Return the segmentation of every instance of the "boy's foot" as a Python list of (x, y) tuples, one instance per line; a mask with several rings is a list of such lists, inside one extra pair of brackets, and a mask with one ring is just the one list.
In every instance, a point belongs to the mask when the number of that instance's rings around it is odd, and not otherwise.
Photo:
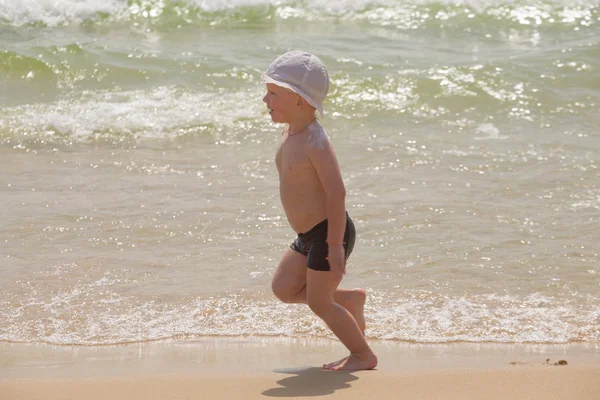
[(335, 362), (327, 364), (322, 367), (327, 370), (342, 371), (370, 370), (375, 368), (378, 362), (377, 357), (372, 353), (365, 355), (356, 355), (352, 354), (345, 358)]
[(356, 288), (351, 290), (345, 291), (342, 296), (338, 299), (338, 298), (335, 299), (340, 305), (349, 311), (356, 321), (358, 325), (360, 330), (364, 336), (365, 332), (366, 324), (364, 316), (364, 307), (366, 300), (366, 290), (360, 288)]
[(347, 359), (349, 357), (345, 357), (337, 361), (323, 365), (323, 369), (330, 370), (339, 365)]

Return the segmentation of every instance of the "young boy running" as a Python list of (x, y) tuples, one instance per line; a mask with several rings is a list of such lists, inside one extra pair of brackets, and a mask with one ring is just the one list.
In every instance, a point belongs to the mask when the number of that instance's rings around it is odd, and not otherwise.
[(306, 303), (314, 313), (321, 318), (346, 347), (350, 351), (350, 355), (338, 361), (323, 365), (326, 370), (362, 370), (376, 368), (377, 358), (367, 343), (364, 336), (365, 323), (363, 312), (366, 294), (363, 289), (338, 289), (345, 271), (346, 262), (353, 249), (355, 238), (355, 227), (345, 208), (345, 189), (337, 159), (326, 132), (316, 119), (316, 112), (323, 113), (323, 103), (329, 88), (329, 78), (326, 68), (318, 57), (302, 51), (291, 51), (277, 58), (271, 64), (261, 80), (267, 87), (267, 93), (263, 99), (267, 106), (273, 122), (286, 124), (276, 156), (276, 163), (279, 174), (281, 201), (289, 223), (298, 236), (283, 256), (274, 274), (272, 285), (273, 293), (285, 303)]

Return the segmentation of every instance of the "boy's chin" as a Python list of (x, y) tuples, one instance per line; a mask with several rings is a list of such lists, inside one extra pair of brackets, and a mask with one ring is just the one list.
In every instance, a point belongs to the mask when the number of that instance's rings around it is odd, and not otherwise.
[(285, 123), (285, 122), (282, 117), (272, 113), (270, 115), (272, 122), (277, 123)]

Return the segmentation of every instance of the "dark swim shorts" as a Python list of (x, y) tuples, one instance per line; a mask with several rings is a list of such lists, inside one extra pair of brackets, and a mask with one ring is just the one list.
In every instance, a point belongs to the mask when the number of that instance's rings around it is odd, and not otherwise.
[[(330, 265), (326, 258), (328, 255), (328, 244), (326, 243), (328, 227), (328, 222), (325, 220), (315, 226), (309, 231), (305, 233), (300, 233), (294, 242), (290, 246), (291, 249), (307, 256), (307, 266), (311, 269), (321, 271), (330, 271)], [(346, 226), (343, 240), (345, 252), (345, 259), (346, 261), (352, 252), (355, 243), (356, 235), (355, 227), (347, 212), (346, 215)]]

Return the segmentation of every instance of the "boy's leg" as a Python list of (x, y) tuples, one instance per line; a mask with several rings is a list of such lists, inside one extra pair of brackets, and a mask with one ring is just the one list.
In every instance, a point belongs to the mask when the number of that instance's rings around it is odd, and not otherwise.
[(286, 303), (305, 303), (305, 294), (307, 262), (307, 256), (288, 248), (284, 254), (273, 276), (272, 283), (272, 290), (276, 297)]
[(331, 271), (319, 271), (308, 269), (306, 291), (307, 303), (313, 312), (321, 318), (346, 347), (350, 352), (350, 356), (340, 362), (326, 367), (336, 370), (355, 370), (374, 369), (377, 364), (377, 358), (370, 348), (361, 332), (357, 322), (347, 310), (334, 301), (334, 294), (339, 283)]
[[(300, 253), (291, 249), (287, 249), (274, 274), (272, 282), (272, 289), (274, 294), (282, 301), (288, 303), (307, 303), (306, 296), (307, 268), (307, 257)], [(365, 330), (364, 307), (367, 292), (363, 289), (342, 289), (336, 288), (334, 295), (334, 301), (339, 304), (350, 312), (358, 324), (363, 336)]]

